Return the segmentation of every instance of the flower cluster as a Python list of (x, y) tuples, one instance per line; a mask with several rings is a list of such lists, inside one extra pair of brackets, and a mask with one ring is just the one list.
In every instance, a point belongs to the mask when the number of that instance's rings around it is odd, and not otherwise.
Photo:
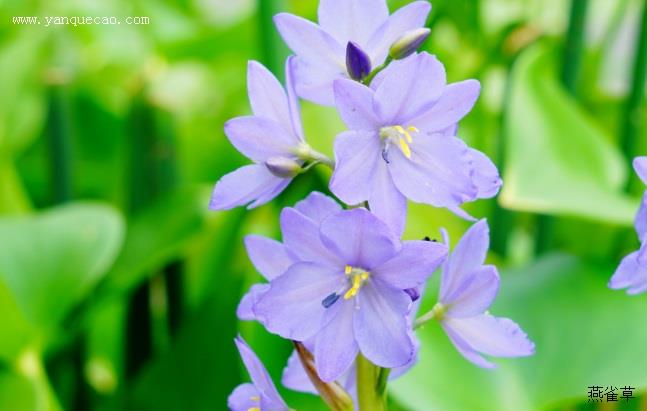
[[(443, 231), (444, 241), (402, 240), (409, 201), (445, 208), (465, 219), (476, 221), (460, 207), (467, 202), (496, 196), (502, 183), (497, 168), (484, 154), (466, 145), (456, 134), (458, 122), (473, 108), (481, 88), (476, 80), (447, 84), (444, 66), (435, 56), (417, 50), (430, 33), (424, 26), (431, 5), (419, 0), (389, 15), (385, 0), (320, 0), (318, 25), (285, 12), (274, 17), (278, 30), (295, 55), (286, 61), (286, 88), (262, 65), (252, 61), (248, 67), (248, 92), (253, 116), (235, 118), (225, 124), (225, 133), (233, 145), (253, 162), (223, 177), (215, 186), (210, 207), (217, 211), (244, 205), (254, 208), (274, 199), (295, 177), (322, 163), (334, 170), (328, 188), (342, 203), (315, 191), (294, 206), (283, 209), (280, 218), (282, 242), (252, 234), (244, 239), (250, 260), (267, 282), (253, 286), (241, 301), (237, 311), (239, 319), (258, 321), (273, 333), (294, 342), (296, 348), (283, 373), (283, 384), (290, 389), (319, 394), (333, 410), (372, 408), (361, 383), (375, 387), (406, 372), (416, 362), (419, 345), (413, 329), (436, 319), (458, 351), (467, 359), (482, 367), (494, 367), (481, 354), (502, 357), (526, 356), (534, 353), (534, 345), (520, 328), (509, 319), (495, 317), (486, 312), (498, 292), (499, 278), (496, 267), (484, 264), (489, 245), (487, 222), (481, 219), (469, 229), (450, 255), (448, 234)], [(261, 363), (243, 339), (235, 340), (253, 383), (240, 385), (230, 397), (229, 407), (234, 410), (288, 410)], [(323, 105), (334, 105), (348, 129), (334, 138), (335, 161), (314, 150), (306, 141), (299, 113), (298, 97)], [(416, 319), (420, 302), (430, 276), (442, 266), (440, 297), (434, 308)], [(361, 379), (367, 366), (376, 370), (376, 381)]]
[[(635, 228), (641, 245), (638, 251), (632, 252), (623, 259), (609, 282), (609, 287), (613, 289), (620, 289), (627, 288), (627, 294), (637, 294), (647, 291), (647, 190), (645, 190), (640, 206), (634, 221)], [(647, 184), (647, 157), (638, 157), (634, 159), (633, 165), (636, 172), (643, 183)]]

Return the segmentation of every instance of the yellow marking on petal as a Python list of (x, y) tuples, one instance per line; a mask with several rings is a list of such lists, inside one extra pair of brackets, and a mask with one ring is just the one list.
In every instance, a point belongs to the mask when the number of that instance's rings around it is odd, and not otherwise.
[(412, 132), (419, 133), (419, 129), (414, 126), (410, 126), (406, 129), (410, 132)]
[(260, 396), (252, 396), (251, 399), (252, 401), (256, 401), (256, 402), (260, 401)]
[(410, 159), (412, 154), (409, 146), (405, 140), (401, 138), (399, 141), (399, 145), (402, 152), (408, 159)]
[(347, 265), (345, 267), (345, 273), (346, 275), (350, 275), (352, 272), (353, 268), (351, 266)]
[(252, 407), (247, 410), (248, 411), (261, 411), (261, 408), (259, 407)]

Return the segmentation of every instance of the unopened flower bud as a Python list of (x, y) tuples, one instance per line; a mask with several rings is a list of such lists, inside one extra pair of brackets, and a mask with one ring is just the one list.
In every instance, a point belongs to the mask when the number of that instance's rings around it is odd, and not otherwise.
[(370, 58), (355, 42), (348, 42), (346, 52), (346, 63), (348, 74), (353, 80), (360, 81), (369, 75), (371, 71), (371, 63)]
[(285, 178), (291, 178), (301, 173), (302, 169), (300, 164), (294, 160), (284, 157), (271, 157), (265, 161), (265, 164), (271, 173), (278, 177)]
[(407, 32), (397, 39), (391, 46), (389, 53), (390, 57), (397, 60), (407, 57), (416, 51), (419, 47), (428, 37), (430, 33), (430, 29), (426, 28), (419, 28)]

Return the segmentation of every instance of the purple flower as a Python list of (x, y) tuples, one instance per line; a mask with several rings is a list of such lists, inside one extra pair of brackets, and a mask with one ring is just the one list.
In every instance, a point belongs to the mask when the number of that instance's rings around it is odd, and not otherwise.
[[(634, 223), (637, 234), (642, 245), (639, 250), (631, 253), (623, 259), (609, 282), (608, 286), (613, 289), (620, 289), (627, 288), (627, 293), (631, 295), (638, 294), (647, 291), (647, 190), (643, 195), (640, 207), (635, 218)], [(642, 181), (647, 185), (647, 157), (637, 157), (633, 162), (634, 169)]]
[[(499, 286), (499, 276), (495, 266), (483, 265), (489, 245), (489, 230), (485, 220), (480, 220), (467, 231), (443, 265), (440, 290), (439, 301), (431, 312), (433, 317), (439, 320), (443, 328), (458, 351), (468, 360), (481, 367), (494, 369), (495, 365), (483, 358), (480, 353), (498, 357), (514, 357), (534, 355), (534, 345), (516, 323), (506, 318), (495, 317), (486, 312), (497, 294)], [(449, 244), (448, 234), (444, 231), (445, 242)]]
[(284, 411), (290, 410), (278, 392), (267, 371), (260, 360), (246, 342), (239, 336), (235, 339), (235, 343), (238, 349), (244, 364), (250, 376), (252, 383), (248, 383), (242, 384), (236, 387), (228, 399), (228, 406), (231, 411), (249, 411), (251, 410)]
[(250, 102), (254, 115), (235, 118), (225, 123), (225, 133), (235, 148), (255, 163), (242, 167), (224, 176), (217, 182), (211, 199), (210, 208), (214, 210), (226, 210), (237, 206), (249, 204), (248, 208), (253, 208), (268, 202), (280, 193), (300, 170), (301, 159), (299, 153), (308, 148), (304, 140), (298, 104), (293, 85), (293, 59), (288, 59), (286, 63), (287, 95), (279, 82), (267, 69), (257, 62), (250, 62), (248, 66), (248, 90)]
[(480, 92), (478, 81), (470, 80), (446, 85), (444, 66), (434, 57), (424, 52), (392, 63), (376, 76), (369, 87), (353, 81), (341, 79), (333, 82), (337, 109), (350, 131), (342, 133), (335, 140), (336, 167), (329, 186), (334, 194), (348, 204), (357, 204), (368, 200), (371, 210), (398, 232), (402, 231), (406, 218), (406, 199), (439, 207), (445, 207), (464, 217), (469, 218), (459, 207), (462, 203), (496, 195), (501, 183), (496, 167), (484, 154), (469, 148), (459, 139), (453, 136), (457, 122), (471, 110)]
[(427, 1), (416, 1), (400, 9), (390, 16), (385, 0), (321, 0), (318, 9), (319, 25), (299, 17), (285, 13), (278, 14), (274, 19), (279, 32), (292, 51), (297, 55), (295, 73), (298, 94), (304, 98), (323, 105), (334, 105), (332, 87), (333, 81), (338, 78), (350, 78), (345, 62), (347, 44), (352, 41), (370, 57), (372, 67), (378, 67), (385, 62), (391, 45), (404, 34), (414, 29), (424, 26), (431, 7)]
[(319, 225), (309, 222), (298, 213), (287, 209), (281, 214), (284, 242), (297, 261), (283, 274), (270, 281), (270, 287), (254, 304), (253, 311), (257, 318), (270, 331), (288, 339), (304, 341), (314, 338), (314, 354), (317, 371), (323, 382), (335, 381), (350, 368), (358, 352), (380, 367), (395, 368), (406, 364), (414, 357), (415, 348), (409, 315), (412, 303), (410, 296), (404, 290), (422, 285), (446, 256), (446, 245), (423, 241), (400, 241), (387, 225), (366, 209), (358, 208), (335, 212), (322, 219)]

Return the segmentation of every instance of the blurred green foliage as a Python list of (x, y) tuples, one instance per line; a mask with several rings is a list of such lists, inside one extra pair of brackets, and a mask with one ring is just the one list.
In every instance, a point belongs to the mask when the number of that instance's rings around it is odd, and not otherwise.
[[(325, 191), (329, 172), (321, 169), (300, 177), (274, 202), (252, 211), (208, 212), (210, 188), (222, 175), (245, 163), (223, 135), (222, 126), (228, 118), (249, 113), (245, 85), (246, 60), (259, 59), (283, 78), (282, 63), (288, 52), (271, 25), (271, 13), (287, 11), (315, 20), (317, 0), (54, 0), (0, 0), (0, 319), (0, 410), (221, 410), (231, 389), (247, 378), (231, 340), (240, 331), (278, 380), (292, 346), (255, 324), (238, 322), (234, 311), (243, 292), (260, 278), (246, 258), (241, 238), (248, 232), (278, 237), (278, 212), (313, 190)], [(605, 286), (620, 258), (638, 245), (631, 225), (641, 189), (629, 169), (631, 156), (647, 153), (647, 130), (644, 75), (645, 0), (589, 0), (582, 14), (583, 28), (568, 31), (572, 2), (560, 0), (435, 0), (430, 20), (432, 36), (424, 47), (444, 61), (450, 81), (479, 78), (484, 92), (473, 112), (462, 122), (458, 135), (493, 158), (505, 177), (500, 198), (466, 206), (472, 214), (489, 218), (494, 243), (490, 260), (502, 268), (502, 292), (492, 312), (517, 320), (537, 344), (536, 357), (501, 361), (499, 370), (480, 371), (460, 357), (434, 323), (421, 330), (420, 364), (390, 387), (393, 410), (521, 410), (597, 409), (585, 403), (589, 385), (635, 386), (639, 392), (647, 388), (646, 332), (641, 321), (647, 313), (646, 296), (628, 297)], [(456, 241), (469, 224), (442, 210), (411, 204), (405, 238), (437, 237), (444, 226)], [(331, 155), (333, 137), (344, 128), (333, 109), (302, 103), (307, 139), (319, 150)], [(12, 24), (13, 16), (87, 16), (149, 16), (150, 25), (53, 26)], [(324, 410), (322, 402), (314, 396), (283, 391), (289, 403), (298, 410)], [(583, 42), (567, 54), (563, 46), (579, 34)], [(613, 409), (637, 409), (647, 403), (641, 398)], [(433, 282), (423, 304), (432, 304), (437, 283)], [(409, 1), (388, 1), (392, 10)], [(563, 83), (565, 69), (572, 80)]]

